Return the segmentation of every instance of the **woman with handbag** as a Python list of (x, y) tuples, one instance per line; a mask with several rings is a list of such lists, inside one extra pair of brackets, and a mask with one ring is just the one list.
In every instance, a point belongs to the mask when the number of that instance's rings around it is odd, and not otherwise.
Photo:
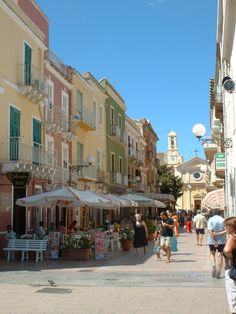
[(226, 231), (228, 235), (228, 236), (224, 249), (224, 256), (229, 259), (230, 263), (230, 268), (225, 270), (225, 279), (226, 291), (230, 310), (232, 314), (236, 314), (236, 217), (231, 217), (226, 219), (225, 218)]

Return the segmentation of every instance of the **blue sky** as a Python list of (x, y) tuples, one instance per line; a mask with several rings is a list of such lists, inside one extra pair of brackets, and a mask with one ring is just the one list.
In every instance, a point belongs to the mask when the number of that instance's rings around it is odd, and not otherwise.
[(116, 89), (125, 101), (128, 116), (136, 119), (145, 117), (149, 119), (159, 138), (157, 152), (167, 151), (167, 136), (172, 129), (177, 133), (179, 151), (184, 157), (185, 162), (195, 156), (195, 149), (199, 150), (199, 156), (204, 158), (202, 146), (195, 138), (192, 133), (192, 128), (195, 123), (202, 123), (206, 126), (209, 134), (209, 80), (214, 76), (216, 37), (217, 9), (217, 1), (211, 0), (69, 0), (65, 1), (51, 0), (37, 0), (38, 4), (50, 20), (50, 47), (64, 63), (76, 68), (80, 73), (91, 72), (97, 80), (106, 77)]

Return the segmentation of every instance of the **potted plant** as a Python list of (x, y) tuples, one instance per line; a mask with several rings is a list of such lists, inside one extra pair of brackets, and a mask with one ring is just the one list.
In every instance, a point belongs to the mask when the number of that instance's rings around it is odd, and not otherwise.
[(148, 240), (151, 241), (153, 240), (154, 236), (155, 229), (155, 225), (153, 221), (152, 220), (148, 220), (146, 223), (147, 228), (148, 232)]
[(120, 234), (120, 240), (121, 246), (124, 251), (130, 251), (131, 247), (132, 248), (133, 235), (133, 231), (130, 227), (126, 227), (123, 229), (121, 229)]
[(91, 251), (92, 242), (91, 235), (87, 233), (83, 233), (81, 234), (73, 234), (69, 235), (63, 246), (64, 250), (64, 259), (73, 260), (89, 260), (90, 255)]

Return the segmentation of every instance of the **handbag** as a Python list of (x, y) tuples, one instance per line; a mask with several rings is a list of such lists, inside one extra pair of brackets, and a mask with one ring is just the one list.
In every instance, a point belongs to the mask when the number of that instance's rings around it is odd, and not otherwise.
[(233, 268), (235, 267), (231, 265), (230, 268), (229, 272), (229, 276), (232, 280), (236, 280), (236, 268)]

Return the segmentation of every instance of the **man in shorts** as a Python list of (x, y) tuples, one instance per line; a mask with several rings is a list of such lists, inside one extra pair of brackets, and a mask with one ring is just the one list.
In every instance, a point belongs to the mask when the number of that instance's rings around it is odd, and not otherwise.
[(197, 245), (198, 245), (202, 246), (203, 238), (203, 236), (205, 232), (205, 227), (207, 226), (207, 222), (205, 217), (202, 215), (201, 210), (197, 210), (197, 213), (195, 217), (194, 215), (193, 222), (196, 232)]
[(171, 240), (173, 236), (173, 234), (174, 222), (172, 218), (168, 217), (167, 212), (163, 211), (160, 215), (161, 219), (161, 231), (160, 229), (161, 237), (161, 242), (160, 240), (161, 249), (166, 253), (167, 259), (166, 263), (170, 263), (171, 251)]
[[(220, 216), (220, 209), (216, 207), (213, 211), (213, 215), (208, 221), (208, 233), (209, 231), (208, 239), (208, 243), (210, 250), (210, 256), (212, 267), (212, 277), (215, 278), (220, 279), (220, 275), (223, 264), (223, 251), (226, 241), (226, 236), (225, 227), (224, 218)], [(221, 235), (217, 235), (218, 232)]]

